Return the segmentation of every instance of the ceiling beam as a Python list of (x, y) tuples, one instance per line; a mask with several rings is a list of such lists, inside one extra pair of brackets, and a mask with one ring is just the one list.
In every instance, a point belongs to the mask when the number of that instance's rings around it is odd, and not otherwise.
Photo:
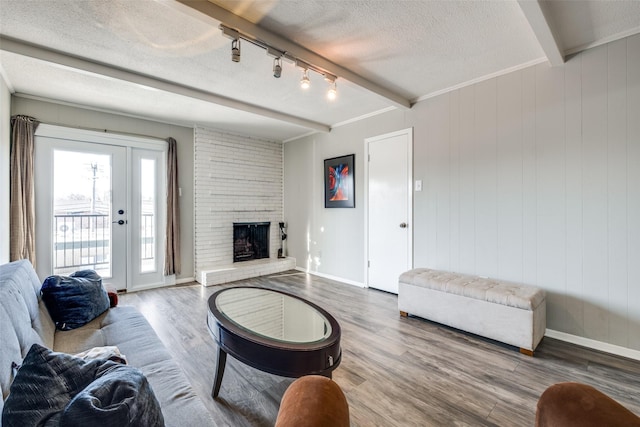
[(564, 55), (558, 39), (555, 34), (545, 12), (545, 6), (538, 0), (518, 0), (518, 3), (536, 37), (548, 60), (552, 66), (556, 66), (564, 64)]
[(33, 58), (60, 66), (117, 80), (126, 81), (138, 85), (201, 100), (234, 109), (285, 122), (310, 129), (325, 132), (329, 132), (331, 128), (329, 125), (302, 118), (233, 99), (174, 82), (157, 78), (83, 58), (11, 38), (0, 36), (0, 50)]
[(390, 102), (395, 106), (407, 109), (411, 108), (410, 100), (386, 88), (376, 84), (353, 72), (328, 60), (321, 56), (285, 38), (266, 30), (251, 22), (242, 18), (223, 8), (206, 0), (163, 0), (168, 6), (199, 19), (203, 22), (215, 27), (220, 23), (250, 35), (272, 46), (282, 50), (297, 58), (314, 65), (332, 74), (349, 81), (381, 97)]

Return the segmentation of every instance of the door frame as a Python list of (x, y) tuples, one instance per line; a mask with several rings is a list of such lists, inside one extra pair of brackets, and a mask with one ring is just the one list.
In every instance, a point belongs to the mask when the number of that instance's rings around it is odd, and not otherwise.
[[(35, 136), (77, 142), (118, 146), (127, 148), (127, 176), (126, 185), (128, 189), (132, 188), (133, 180), (130, 172), (132, 159), (131, 150), (136, 149), (167, 152), (167, 144), (165, 140), (134, 135), (110, 133), (49, 124), (41, 124), (36, 128)], [(151, 285), (134, 286), (132, 269), (127, 266), (127, 290), (131, 291), (175, 284), (175, 275), (169, 276), (162, 276), (162, 283), (155, 283)], [(160, 199), (160, 206), (162, 211), (166, 205), (166, 174), (161, 174), (160, 179), (157, 184), (157, 194)], [(158, 232), (162, 232), (162, 251), (158, 251), (159, 261), (158, 269), (162, 272), (164, 265), (164, 236), (165, 232), (164, 223), (158, 223)], [(132, 240), (131, 221), (127, 225), (127, 242)], [(131, 212), (131, 197), (127, 194), (127, 212)], [(52, 265), (48, 265), (47, 268), (52, 272)], [(127, 249), (127, 258), (132, 254)], [(38, 274), (42, 274), (42, 267)], [(167, 168), (164, 162), (162, 167)], [(161, 215), (164, 219), (164, 211)], [(163, 159), (166, 164), (165, 156)], [(35, 250), (38, 251), (38, 245)]]
[(408, 138), (407, 157), (408, 171), (408, 181), (406, 185), (407, 197), (407, 214), (409, 231), (407, 242), (408, 265), (413, 268), (413, 187), (413, 127), (404, 129), (364, 139), (364, 196), (363, 200), (365, 213), (364, 218), (364, 287), (369, 289), (369, 202), (369, 143), (374, 142), (393, 137), (406, 135)]

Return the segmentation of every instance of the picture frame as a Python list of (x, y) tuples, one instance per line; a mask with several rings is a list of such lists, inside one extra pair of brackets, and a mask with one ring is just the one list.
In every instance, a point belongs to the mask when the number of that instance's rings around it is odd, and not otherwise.
[(325, 196), (325, 208), (355, 208), (355, 154), (351, 154), (338, 157), (330, 158), (324, 160), (324, 174)]

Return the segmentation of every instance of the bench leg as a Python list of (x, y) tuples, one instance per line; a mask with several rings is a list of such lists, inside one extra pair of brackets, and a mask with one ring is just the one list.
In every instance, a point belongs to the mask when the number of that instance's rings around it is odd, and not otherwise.
[(520, 349), (520, 353), (521, 353), (528, 356), (533, 357), (534, 355), (534, 351), (532, 350), (521, 348)]
[(408, 317), (408, 313), (404, 311), (400, 311), (400, 316), (403, 317)]

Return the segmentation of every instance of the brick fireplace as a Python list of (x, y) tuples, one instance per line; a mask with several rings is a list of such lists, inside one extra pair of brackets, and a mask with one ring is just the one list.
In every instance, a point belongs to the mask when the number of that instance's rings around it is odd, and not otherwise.
[[(194, 259), (196, 280), (206, 286), (214, 285), (296, 268), (294, 258), (277, 259), (280, 240), (278, 223), (283, 221), (283, 143), (229, 134), (211, 129), (197, 127), (194, 132), (194, 222), (195, 226), (194, 247)], [(234, 223), (269, 223), (267, 235), (269, 243), (267, 253), (258, 258), (240, 262), (234, 257)]]

